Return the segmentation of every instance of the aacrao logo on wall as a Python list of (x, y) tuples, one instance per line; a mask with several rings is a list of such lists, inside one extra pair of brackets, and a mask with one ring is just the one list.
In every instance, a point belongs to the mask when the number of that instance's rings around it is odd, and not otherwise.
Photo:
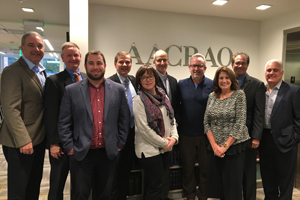
[[(209, 47), (205, 55), (207, 66), (214, 67), (225, 66), (229, 66), (231, 63), (231, 59), (233, 55), (231, 49), (227, 47), (223, 47), (219, 49), (218, 53), (215, 55), (211, 47)], [(186, 46), (170, 45), (165, 49), (166, 53), (170, 56), (170, 50), (171, 48), (173, 53), (173, 49), (178, 50), (179, 53), (184, 54), (184, 59), (183, 61), (180, 57), (176, 62), (170, 60), (169, 66), (188, 66), (190, 58), (193, 54), (198, 53), (198, 49), (196, 47), (190, 46)], [(150, 60), (153, 60), (153, 56), (155, 52), (159, 49), (156, 44), (153, 47), (148, 57), (148, 61), (144, 62), (141, 57), (137, 47), (133, 42), (129, 51), (133, 60), (136, 59), (136, 63), (135, 64), (141, 65), (146, 64), (144, 65), (149, 65), (151, 64)], [(226, 57), (221, 55), (226, 54)]]

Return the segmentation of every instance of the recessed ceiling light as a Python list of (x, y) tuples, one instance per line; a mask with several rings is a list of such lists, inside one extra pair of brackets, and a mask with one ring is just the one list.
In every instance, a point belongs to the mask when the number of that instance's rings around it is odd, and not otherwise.
[(5, 53), (0, 51), (0, 54), (5, 54)]
[(36, 27), (36, 29), (43, 31), (45, 30), (41, 27)]
[(261, 6), (257, 6), (256, 9), (261, 10), (265, 10), (271, 7), (271, 5), (259, 5)]
[(52, 45), (51, 44), (48, 39), (44, 39), (44, 41), (50, 50), (53, 51), (54, 49)]
[(218, 5), (223, 5), (227, 3), (229, 1), (227, 0), (217, 0), (215, 1), (211, 4)]
[(50, 56), (53, 57), (54, 57), (53, 53), (49, 53)]
[(28, 12), (33, 12), (35, 11), (31, 8), (22, 8), (23, 11)]

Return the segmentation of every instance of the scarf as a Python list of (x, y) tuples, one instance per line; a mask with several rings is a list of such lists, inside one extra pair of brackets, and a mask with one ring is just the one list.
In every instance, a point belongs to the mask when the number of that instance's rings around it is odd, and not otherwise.
[(174, 112), (172, 107), (168, 98), (166, 98), (166, 94), (164, 90), (156, 85), (156, 91), (157, 95), (155, 95), (142, 88), (142, 86), (138, 93), (139, 94), (141, 99), (144, 104), (148, 124), (156, 133), (162, 137), (166, 136), (165, 135), (165, 130), (163, 118), (160, 108), (158, 106), (162, 105), (165, 106), (168, 115), (171, 120), (171, 125), (174, 125)]

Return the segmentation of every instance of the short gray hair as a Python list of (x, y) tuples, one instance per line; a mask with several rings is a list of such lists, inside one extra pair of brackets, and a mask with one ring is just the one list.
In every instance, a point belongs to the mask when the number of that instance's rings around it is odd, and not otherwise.
[(38, 33), (33, 31), (29, 31), (31, 32), (28, 32), (22, 36), (21, 43), (22, 46), (26, 45), (25, 44), (25, 40), (27, 37), (35, 35), (38, 36), (43, 40), (42, 36)]
[(267, 67), (267, 66), (274, 62), (274, 63), (278, 63), (276, 64), (280, 65), (281, 69), (281, 71), (283, 71), (283, 67), (282, 62), (276, 59), (272, 59), (268, 61), (265, 66), (265, 71)]
[(191, 63), (192, 58), (197, 57), (199, 57), (203, 59), (204, 60), (204, 64), (206, 67), (206, 60), (205, 56), (199, 53), (197, 53), (193, 55), (192, 56), (190, 60)]

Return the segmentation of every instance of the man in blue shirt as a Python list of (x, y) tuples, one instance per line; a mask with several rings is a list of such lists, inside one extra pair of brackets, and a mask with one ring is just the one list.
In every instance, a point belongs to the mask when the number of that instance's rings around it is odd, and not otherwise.
[(249, 65), (250, 59), (249, 55), (243, 52), (239, 52), (233, 55), (231, 64), (234, 72), (238, 80), (238, 84), (239, 88), (243, 89), (246, 95), (247, 105), (247, 119), (246, 123), (252, 142), (251, 147), (246, 149), (245, 164), (244, 174), (243, 181), (243, 194), (244, 200), (256, 200), (256, 167), (257, 149), (259, 146), (263, 131), (264, 112), (265, 100), (265, 88), (263, 82), (253, 77), (248, 75), (247, 70)]
[(79, 47), (75, 43), (71, 42), (67, 42), (62, 45), (62, 52), (61, 57), (66, 67), (64, 71), (58, 73), (47, 78), (45, 87), (44, 106), (44, 117), (46, 130), (47, 142), (47, 148), (49, 148), (49, 158), (51, 167), (50, 178), (50, 186), (48, 196), (48, 200), (63, 200), (63, 192), (66, 180), (68, 175), (69, 169), (69, 159), (68, 155), (64, 154), (63, 151), (57, 128), (57, 124), (58, 120), (60, 107), (62, 98), (64, 94), (65, 86), (81, 80), (87, 77), (85, 73), (80, 72), (79, 66), (81, 61), (81, 55)]
[[(179, 81), (178, 85), (179, 89), (179, 97), (180, 105), (179, 114), (180, 118), (178, 122), (178, 128), (180, 136), (180, 141), (179, 146), (183, 172), (183, 193), (187, 198), (189, 200), (194, 200), (196, 195), (201, 200), (207, 199), (206, 194), (206, 174), (207, 152), (207, 138), (204, 132), (203, 119), (209, 94), (214, 90), (213, 81), (210, 79), (204, 76), (206, 69), (206, 58), (201, 54), (197, 53), (191, 57), (189, 68), (191, 75), (189, 78)], [(199, 177), (200, 181), (198, 189), (196, 189), (196, 181), (194, 172), (196, 161), (199, 165)]]
[(44, 45), (42, 37), (37, 32), (29, 32), (24, 34), (21, 40), (21, 48), (23, 55), (19, 60), (4, 69), (1, 79), (1, 102), (3, 111), (4, 121), (0, 131), (0, 144), (2, 144), (3, 152), (8, 165), (7, 181), (8, 193), (8, 199), (22, 199), (39, 200), (40, 183), (42, 178), (45, 149), (45, 129), (43, 119), (43, 88), (45, 83), (46, 77), (45, 69), (40, 62), (44, 55)]

